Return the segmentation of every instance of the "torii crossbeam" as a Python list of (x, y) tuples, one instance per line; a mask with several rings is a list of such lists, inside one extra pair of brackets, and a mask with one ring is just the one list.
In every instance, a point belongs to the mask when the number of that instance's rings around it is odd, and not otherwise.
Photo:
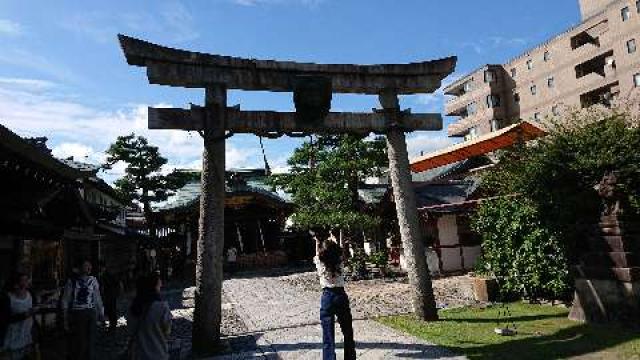
[[(194, 352), (207, 352), (220, 338), (222, 274), (224, 238), (224, 206), (225, 138), (234, 133), (252, 133), (263, 136), (276, 137), (284, 135), (357, 133), (362, 134), (376, 133), (386, 135), (391, 180), (410, 283), (414, 286), (413, 307), (416, 314), (426, 320), (437, 318), (429, 274), (426, 263), (409, 167), (405, 132), (417, 130), (442, 130), (441, 114), (413, 114), (408, 110), (400, 110), (398, 95), (435, 92), (444, 78), (455, 70), (456, 57), (407, 64), (365, 65), (299, 63), (287, 61), (259, 60), (208, 54), (168, 48), (119, 34), (120, 43), (129, 64), (146, 67), (148, 80), (152, 84), (205, 89), (205, 107), (192, 105), (190, 109), (149, 108), (149, 129), (176, 129), (201, 131), (204, 143), (199, 235), (197, 249), (195, 308), (193, 331)], [(227, 89), (255, 90), (279, 92), (293, 92), (297, 112), (243, 111), (238, 107), (227, 107)], [(330, 112), (332, 93), (350, 93), (378, 95), (382, 108), (369, 113), (340, 113)]]

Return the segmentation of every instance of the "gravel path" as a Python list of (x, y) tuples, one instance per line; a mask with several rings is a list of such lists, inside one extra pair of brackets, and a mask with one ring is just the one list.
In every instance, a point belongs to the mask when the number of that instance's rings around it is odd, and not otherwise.
[[(172, 329), (170, 337), (170, 348), (176, 353), (174, 359), (179, 351), (181, 359), (191, 359), (191, 335), (193, 318), (194, 296), (194, 287), (184, 289), (171, 289), (164, 292), (163, 296), (168, 302), (173, 316)], [(117, 360), (128, 344), (128, 332), (126, 326), (126, 321), (124, 317), (120, 317), (117, 328), (115, 332), (108, 332), (104, 329), (100, 329), (97, 345), (98, 349), (97, 360)], [(223, 293), (222, 320), (221, 332), (225, 336), (230, 336), (247, 332), (247, 328), (237, 314), (227, 297)], [(124, 314), (130, 303), (130, 297), (120, 300), (119, 307), (119, 313)]]
[[(373, 280), (364, 280), (346, 283), (346, 289), (351, 301), (352, 312), (356, 318), (374, 318), (380, 316), (394, 315), (411, 313), (410, 293), (411, 289), (406, 277), (386, 280), (379, 279)], [(467, 276), (452, 276), (433, 280), (433, 286), (434, 294), (438, 308), (448, 308), (465, 306), (477, 304), (473, 297), (472, 280)], [(306, 272), (298, 274), (280, 277), (280, 280), (287, 285), (295, 287), (300, 291), (314, 294), (317, 299), (321, 293), (319, 287), (316, 272)]]
[[(217, 360), (262, 358), (267, 359), (317, 359), (321, 358), (322, 332), (319, 323), (319, 290), (312, 288), (309, 274), (287, 276), (242, 278), (231, 279), (224, 282), (224, 291), (233, 308), (247, 328), (247, 333), (228, 337), (233, 353), (212, 358)], [(465, 359), (453, 355), (444, 349), (400, 333), (371, 320), (353, 320), (359, 359)], [(368, 313), (354, 308), (355, 318)], [(336, 342), (341, 346), (341, 332), (337, 330)], [(343, 357), (339, 347), (338, 358)], [(363, 309), (367, 306), (353, 304)]]
[[(213, 358), (217, 360), (246, 359), (319, 359), (321, 355), (321, 345), (322, 332), (319, 322), (319, 299), (321, 294), (316, 274), (312, 272), (303, 272), (290, 275), (261, 274), (257, 273), (226, 280), (223, 288), (222, 333), (228, 345), (226, 355)], [(366, 280), (347, 283), (347, 291), (350, 296), (358, 351), (358, 359), (389, 359), (400, 358), (423, 359), (464, 359), (452, 355), (445, 350), (388, 328), (369, 319), (377, 316), (410, 313), (409, 286), (405, 279), (390, 280)], [(180, 352), (183, 359), (190, 358), (191, 348), (191, 334), (194, 301), (193, 296), (194, 288), (166, 290), (164, 297), (169, 303), (174, 318), (170, 346)], [(434, 290), (439, 307), (447, 307), (467, 305), (474, 302), (469, 279), (462, 276), (433, 280)], [(127, 342), (126, 321), (121, 317), (115, 334), (101, 330), (98, 343), (99, 360), (114, 360), (125, 349)], [(338, 358), (341, 358), (341, 333), (337, 325)], [(129, 299), (123, 299), (120, 305), (121, 314), (125, 312)]]

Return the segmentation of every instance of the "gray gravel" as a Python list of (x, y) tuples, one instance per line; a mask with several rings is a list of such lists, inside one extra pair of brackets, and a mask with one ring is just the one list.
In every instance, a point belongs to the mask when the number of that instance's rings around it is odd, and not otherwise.
[[(319, 302), (320, 290), (312, 283), (310, 274), (300, 274), (287, 276), (240, 278), (224, 281), (224, 291), (232, 306), (247, 328), (247, 333), (229, 337), (230, 343), (235, 344), (244, 340), (244, 347), (235, 347), (232, 354), (211, 358), (216, 360), (261, 358), (266, 359), (317, 359), (321, 358), (322, 332), (319, 322)], [(371, 320), (364, 319), (353, 322), (356, 338), (358, 359), (464, 359), (464, 357), (455, 356), (445, 349), (398, 332)], [(342, 339), (338, 326), (336, 333), (336, 341), (339, 347)], [(363, 287), (375, 292), (375, 287), (370, 284), (362, 283)], [(337, 358), (342, 358), (340, 347)], [(368, 305), (356, 305), (364, 307)]]
[[(304, 272), (299, 274), (261, 276), (257, 273), (247, 277), (225, 280), (223, 289), (222, 332), (227, 348), (226, 354), (212, 358), (218, 360), (253, 359), (320, 359), (322, 332), (319, 322), (319, 300), (321, 292), (315, 272)], [(439, 347), (429, 344), (386, 327), (369, 319), (377, 316), (408, 313), (410, 309), (409, 286), (404, 278), (393, 280), (366, 280), (347, 283), (347, 290), (351, 299), (358, 354), (358, 359), (396, 359), (401, 358), (424, 359), (462, 359)], [(167, 290), (165, 297), (170, 305), (174, 319), (171, 337), (171, 347), (180, 351), (182, 358), (190, 358), (191, 348), (191, 330), (193, 315), (193, 288)], [(434, 291), (439, 307), (461, 306), (474, 303), (469, 279), (463, 276), (434, 280)], [(99, 360), (114, 360), (126, 348), (127, 340), (126, 321), (121, 317), (116, 333), (101, 331), (98, 344), (99, 350)], [(338, 347), (338, 358), (341, 358), (341, 333), (338, 328), (335, 336)], [(120, 305), (121, 314), (125, 312), (129, 299), (124, 299)]]

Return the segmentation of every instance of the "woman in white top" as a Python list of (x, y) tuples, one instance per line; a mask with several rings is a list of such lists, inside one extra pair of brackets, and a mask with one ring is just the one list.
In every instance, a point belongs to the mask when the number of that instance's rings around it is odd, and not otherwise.
[(352, 316), (349, 304), (349, 300), (348, 296), (344, 290), (344, 282), (342, 258), (342, 248), (335, 242), (330, 240), (322, 241), (312, 233), (316, 241), (316, 255), (314, 258), (318, 274), (323, 291), (321, 299), (320, 318), (323, 331), (323, 360), (333, 360), (336, 358), (335, 351), (335, 319), (337, 319), (342, 331), (344, 338), (344, 360), (352, 360), (356, 359), (356, 355), (352, 324)]
[(6, 325), (2, 347), (8, 354), (8, 358), (12, 360), (20, 360), (30, 355), (33, 349), (32, 345), (33, 311), (33, 300), (31, 295), (28, 290), (29, 282), (28, 275), (19, 273), (15, 275), (9, 283), (8, 290), (3, 301), (3, 321)]

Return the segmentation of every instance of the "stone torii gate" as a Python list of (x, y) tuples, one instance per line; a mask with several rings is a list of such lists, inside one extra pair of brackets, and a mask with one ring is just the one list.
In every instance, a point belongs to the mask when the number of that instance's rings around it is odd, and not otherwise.
[[(409, 165), (405, 132), (417, 130), (442, 130), (441, 114), (412, 114), (410, 110), (400, 110), (398, 95), (434, 92), (455, 68), (456, 57), (418, 63), (377, 65), (320, 64), (248, 59), (207, 54), (168, 48), (119, 34), (119, 40), (128, 64), (147, 68), (147, 76), (150, 83), (178, 87), (205, 89), (205, 107), (192, 105), (190, 109), (149, 108), (149, 129), (177, 129), (198, 131), (204, 139), (199, 235), (197, 246), (195, 309), (193, 329), (193, 345), (196, 352), (208, 351), (220, 338), (222, 276), (224, 232), (225, 160), (225, 139), (235, 133), (251, 133), (262, 136), (275, 137), (287, 135), (356, 133), (366, 135), (372, 132), (386, 135), (390, 172), (402, 242), (404, 247), (410, 284), (414, 287), (412, 303), (415, 314), (425, 320), (437, 319), (430, 278), (425, 259)], [(296, 112), (242, 111), (239, 106), (227, 107), (227, 89), (284, 92), (293, 92)], [(330, 112), (331, 100), (333, 92), (378, 95), (382, 110), (374, 109), (372, 113), (342, 113)]]

